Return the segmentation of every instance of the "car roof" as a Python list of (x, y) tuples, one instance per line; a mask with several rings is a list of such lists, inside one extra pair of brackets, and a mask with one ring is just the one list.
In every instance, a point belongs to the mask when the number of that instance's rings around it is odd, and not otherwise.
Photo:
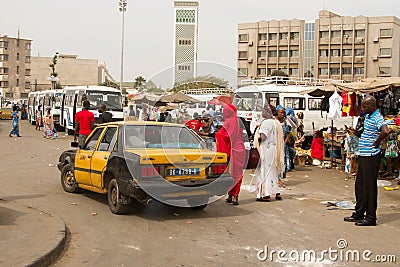
[(100, 126), (111, 125), (117, 125), (121, 126), (126, 125), (146, 125), (165, 126), (172, 126), (181, 127), (185, 127), (185, 125), (173, 123), (160, 122), (152, 121), (118, 121), (114, 122), (110, 122), (98, 125)]

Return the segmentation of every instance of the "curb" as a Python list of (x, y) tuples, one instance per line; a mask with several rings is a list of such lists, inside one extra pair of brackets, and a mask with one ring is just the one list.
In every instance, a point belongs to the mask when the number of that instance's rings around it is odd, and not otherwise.
[(37, 267), (48, 266), (58, 260), (60, 256), (63, 252), (66, 244), (67, 236), (67, 231), (66, 226), (62, 218), (51, 215), (51, 218), (55, 220), (59, 220), (58, 232), (55, 237), (56, 245), (42, 256), (34, 260), (26, 265), (24, 266), (31, 267)]

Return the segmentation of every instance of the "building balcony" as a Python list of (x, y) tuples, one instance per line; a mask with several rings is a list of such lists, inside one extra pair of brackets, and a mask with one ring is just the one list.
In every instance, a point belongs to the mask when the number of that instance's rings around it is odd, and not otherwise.
[(324, 44), (325, 45), (329, 44), (329, 38), (320, 38), (319, 40), (319, 44)]
[(352, 63), (353, 57), (349, 56), (344, 56), (342, 60), (342, 63)]
[(341, 57), (331, 57), (330, 59), (330, 63), (340, 63), (341, 61)]

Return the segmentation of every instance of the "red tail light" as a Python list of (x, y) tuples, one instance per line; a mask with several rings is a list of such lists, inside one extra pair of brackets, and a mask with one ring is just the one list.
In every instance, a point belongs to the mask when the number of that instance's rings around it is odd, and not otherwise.
[(159, 167), (151, 166), (144, 166), (144, 168), (143, 166), (141, 170), (142, 176), (143, 177), (154, 177), (159, 175)]
[(215, 175), (221, 174), (224, 173), (227, 168), (227, 164), (220, 164), (218, 165), (213, 165), (212, 168), (212, 174)]

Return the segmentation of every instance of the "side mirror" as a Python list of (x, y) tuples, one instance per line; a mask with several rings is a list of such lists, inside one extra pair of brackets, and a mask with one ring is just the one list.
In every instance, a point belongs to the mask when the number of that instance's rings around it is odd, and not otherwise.
[(71, 143), (71, 147), (78, 148), (78, 142), (74, 142), (76, 141), (72, 142)]

